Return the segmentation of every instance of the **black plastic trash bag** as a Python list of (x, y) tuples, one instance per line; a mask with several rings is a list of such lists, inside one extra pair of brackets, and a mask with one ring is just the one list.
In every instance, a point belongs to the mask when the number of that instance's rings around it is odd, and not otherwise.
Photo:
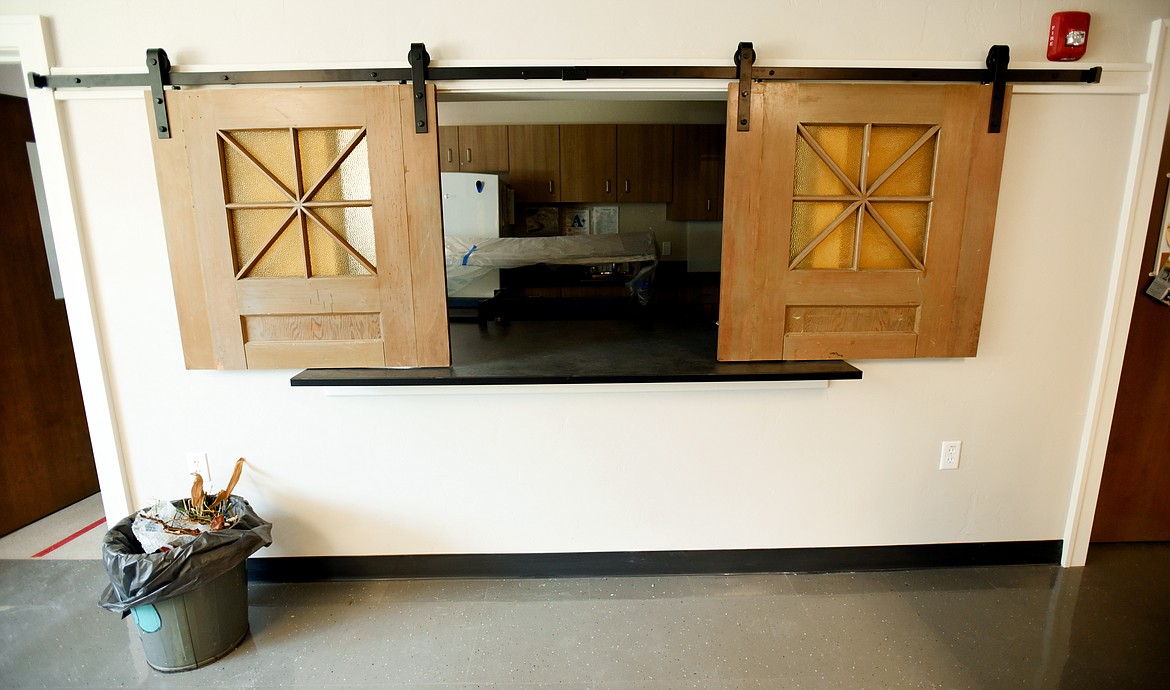
[(182, 595), (212, 581), (233, 568), (261, 548), (271, 544), (271, 524), (258, 516), (245, 499), (231, 495), (226, 517), (240, 516), (232, 528), (202, 533), (192, 541), (169, 551), (146, 554), (131, 530), (134, 514), (122, 520), (107, 532), (103, 540), (103, 558), (110, 583), (102, 593), (99, 603), (104, 608), (127, 615), (131, 608)]

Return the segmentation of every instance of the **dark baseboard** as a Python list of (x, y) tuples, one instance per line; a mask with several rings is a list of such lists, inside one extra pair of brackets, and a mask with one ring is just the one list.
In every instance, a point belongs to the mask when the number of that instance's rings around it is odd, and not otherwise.
[(254, 558), (248, 560), (249, 578), (254, 581), (293, 582), (356, 579), (417, 578), (494, 578), (624, 576), (789, 572), (827, 572), (1034, 564), (1059, 564), (1063, 545), (1061, 540), (817, 548), (608, 552), (496, 554), (449, 554), (381, 556), (338, 556)]

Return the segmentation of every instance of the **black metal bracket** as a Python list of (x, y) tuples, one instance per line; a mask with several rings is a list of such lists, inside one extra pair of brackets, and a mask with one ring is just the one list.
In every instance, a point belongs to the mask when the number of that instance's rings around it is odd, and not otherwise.
[(148, 73), (148, 82), (150, 89), (156, 124), (156, 133), (159, 139), (166, 139), (171, 137), (169, 119), (164, 91), (164, 87), (171, 85), (170, 76), (170, 63), (165, 51), (160, 48), (146, 50), (146, 61)]
[(1009, 47), (1005, 45), (994, 45), (990, 48), (986, 62), (988, 69), (989, 82), (992, 86), (992, 90), (988, 129), (988, 133), (996, 134), (1001, 132), (1007, 77), (1007, 69), (1010, 58)]
[(752, 69), (756, 55), (751, 42), (741, 42), (733, 57), (737, 69), (738, 89), (738, 100), (737, 131), (749, 131), (750, 123), (751, 87)]
[(415, 126), (415, 132), (419, 134), (428, 132), (428, 119), (426, 91), (427, 68), (429, 64), (430, 57), (423, 43), (412, 43), (408, 58), (410, 64), (414, 104)]

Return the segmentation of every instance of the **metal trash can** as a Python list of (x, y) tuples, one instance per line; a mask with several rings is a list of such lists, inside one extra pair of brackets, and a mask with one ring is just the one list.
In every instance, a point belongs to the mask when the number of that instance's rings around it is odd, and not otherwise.
[(187, 671), (212, 663), (236, 648), (248, 633), (247, 573), (245, 564), (242, 560), (238, 565), (211, 581), (187, 593), (130, 608), (149, 665), (158, 671), (167, 672)]

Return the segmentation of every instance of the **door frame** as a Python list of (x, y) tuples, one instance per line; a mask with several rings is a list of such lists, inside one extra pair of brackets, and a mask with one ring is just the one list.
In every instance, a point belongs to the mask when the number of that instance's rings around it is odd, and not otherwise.
[(1064, 535), (1063, 566), (1083, 566), (1086, 562), (1093, 523), (1136, 292), (1133, 288), (1133, 277), (1143, 270), (1142, 261), (1167, 119), (1170, 114), (1170, 20), (1163, 19), (1152, 22), (1146, 62), (1151, 66), (1145, 91), (1140, 98), (1130, 156), (1131, 163), (1125, 186), (1129, 191), (1117, 235), (1109, 289), (1085, 423), (1079, 448), (1077, 466), (1072, 485)]
[[(105, 515), (111, 521), (121, 519), (132, 511), (122, 459), (122, 447), (111, 397), (106, 363), (96, 316), (96, 303), (90, 289), (92, 274), (76, 214), (65, 145), (54, 91), (49, 89), (28, 89), (27, 95), (44, 183), (47, 208), (56, 248), (71, 335)], [(20, 65), (22, 72), (50, 73), (51, 68), (46, 21), (42, 16), (0, 16), (0, 63)]]

